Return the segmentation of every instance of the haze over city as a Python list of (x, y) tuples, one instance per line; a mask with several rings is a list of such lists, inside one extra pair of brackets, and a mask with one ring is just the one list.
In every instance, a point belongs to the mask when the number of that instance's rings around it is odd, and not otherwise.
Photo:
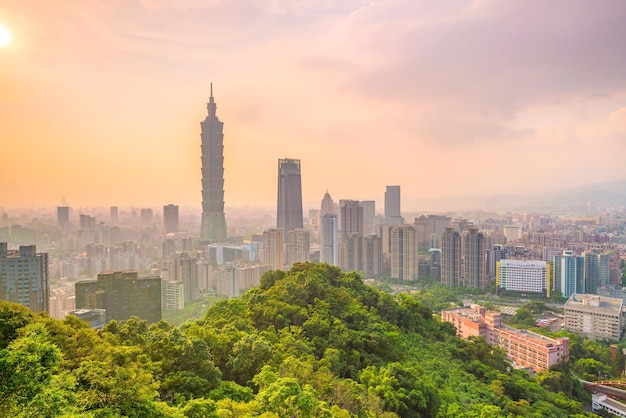
[(1, 205), (8, 207), (59, 205), (63, 196), (70, 205), (160, 205), (171, 203), (200, 207), (200, 129), (213, 83), (218, 116), (224, 123), (226, 205), (276, 205), (276, 159), (288, 157), (302, 160), (303, 201), (319, 202), (327, 189), (338, 198), (381, 199), (386, 184), (402, 184), (403, 199), (538, 193), (625, 178), (626, 124), (626, 25), (626, 8), (620, 0), (598, 3), (577, 1), (531, 2), (460, 1), (452, 2), (377, 1), (307, 2), (269, 1), (239, 2), (171, 1), (52, 2), (3, 0), (0, 6), (0, 24), (10, 32), (12, 39), (0, 48), (0, 129)]

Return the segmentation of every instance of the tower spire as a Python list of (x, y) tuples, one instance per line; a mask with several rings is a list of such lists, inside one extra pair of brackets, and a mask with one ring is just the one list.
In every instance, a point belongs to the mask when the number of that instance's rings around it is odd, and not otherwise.
[(212, 81), (210, 84), (210, 97), (213, 98), (213, 94)]

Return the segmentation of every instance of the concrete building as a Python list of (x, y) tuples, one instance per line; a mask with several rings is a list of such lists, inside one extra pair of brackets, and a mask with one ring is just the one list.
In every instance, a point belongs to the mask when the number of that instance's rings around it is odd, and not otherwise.
[(281, 270), (285, 267), (284, 246), (284, 234), (282, 229), (270, 229), (263, 232), (263, 263), (270, 266), (271, 270)]
[(363, 208), (363, 235), (374, 233), (374, 223), (376, 214), (375, 211), (375, 201), (371, 200), (365, 201), (360, 201), (359, 205)]
[(375, 234), (369, 234), (363, 238), (362, 250), (363, 254), (362, 270), (366, 278), (374, 278), (382, 273), (383, 269), (382, 246), (382, 241), (381, 237)]
[(184, 253), (179, 253), (171, 260), (169, 267), (169, 280), (172, 280), (180, 282), (184, 284), (184, 299), (186, 302), (200, 299), (200, 294), (199, 285), (197, 260), (193, 258), (187, 253), (183, 252)]
[(216, 115), (216, 104), (214, 100), (211, 83), (211, 91), (210, 100), (207, 105), (208, 115), (201, 123), (201, 138), (202, 206), (202, 213), (200, 237), (200, 241), (209, 243), (222, 242), (226, 239), (227, 235), (224, 207), (224, 165), (223, 124)]
[(363, 234), (363, 208), (358, 200), (341, 200), (340, 205), (340, 217), (341, 221), (340, 230), (342, 237), (350, 237), (355, 235), (362, 236)]
[(569, 298), (573, 293), (586, 293), (585, 284), (585, 257), (575, 256), (572, 251), (563, 251), (561, 255), (555, 256), (554, 265), (554, 277), (556, 289), (560, 291), (563, 297)]
[(163, 218), (164, 230), (165, 234), (173, 233), (174, 234), (178, 232), (179, 224), (179, 208), (177, 205), (170, 204), (163, 206)]
[(268, 265), (263, 265), (247, 266), (248, 265), (238, 267), (238, 285), (240, 292), (245, 291), (260, 284), (260, 280), (264, 273), (265, 273), (271, 269)]
[(401, 190), (400, 186), (386, 186), (386, 190), (384, 196), (385, 207), (384, 208), (385, 224), (387, 225), (400, 226), (404, 224), (403, 219), (401, 215)]
[(161, 286), (162, 294), (162, 310), (166, 311), (179, 310), (184, 309), (185, 295), (183, 282), (174, 280), (162, 280)]
[(91, 329), (100, 329), (104, 327), (107, 322), (106, 315), (106, 311), (103, 309), (75, 309), (67, 312), (68, 315), (72, 315), (88, 323)]
[(320, 227), (320, 262), (327, 263), (331, 265), (338, 266), (339, 262), (338, 255), (338, 216), (332, 213), (328, 213), (320, 217), (321, 226)]
[(397, 226), (392, 229), (391, 236), (392, 240), (391, 251), (391, 278), (406, 280), (417, 280), (418, 276), (418, 242), (415, 228), (411, 225), (405, 225), (403, 226)]
[(238, 269), (233, 265), (229, 263), (221, 267), (218, 273), (218, 279), (216, 289), (217, 294), (229, 297), (229, 298), (238, 297), (240, 293), (239, 290), (238, 273)]
[(496, 284), (497, 288), (515, 292), (532, 293), (545, 293), (549, 298), (550, 280), (550, 274), (549, 265), (544, 261), (508, 260), (499, 260), (497, 264)]
[(303, 229), (302, 187), (301, 184), (301, 163), (299, 159), (290, 159), (286, 158), (278, 160), (278, 190), (277, 213), (277, 228), (282, 229), (284, 234), (295, 229)]
[(289, 267), (300, 262), (310, 262), (310, 246), (309, 231), (305, 229), (295, 229), (287, 233), (287, 263)]
[(624, 301), (622, 299), (608, 298), (597, 295), (573, 293), (564, 305), (565, 328), (571, 331), (579, 334), (591, 339), (598, 340), (620, 341), (622, 336), (625, 323)]
[(111, 206), (110, 209), (110, 221), (111, 225), (117, 225), (119, 222), (119, 214), (118, 207), (116, 206)]
[(458, 286), (461, 278), (461, 237), (453, 228), (449, 227), (444, 230), (441, 240), (441, 283), (447, 286)]
[(486, 288), (486, 246), (485, 248), (486, 241), (484, 235), (475, 228), (471, 228), (467, 232), (463, 234), (463, 279), (465, 287), (472, 288)]
[(69, 226), (70, 222), (69, 216), (70, 208), (66, 206), (60, 206), (62, 207), (57, 207), (57, 224), (62, 230), (67, 231)]
[(463, 338), (471, 336), (482, 336), (488, 344), (499, 347), (506, 351), (508, 359), (512, 361), (516, 368), (530, 368), (537, 372), (548, 369), (549, 367), (562, 361), (568, 361), (569, 355), (569, 338), (552, 339), (533, 332), (506, 327), (502, 322), (501, 313), (488, 311), (483, 307), (476, 305), (466, 308), (456, 308), (441, 311), (442, 321), (452, 323), (457, 330), (457, 335)]
[(596, 251), (592, 251), (584, 253), (584, 261), (585, 269), (584, 267), (585, 284), (584, 293), (596, 294), (598, 287), (607, 286), (610, 282), (610, 254), (606, 253), (600, 253)]
[(28, 245), (20, 246), (18, 250), (9, 251), (7, 242), (0, 242), (0, 299), (21, 304), (36, 312), (49, 312), (49, 299), (50, 295), (48, 275), (48, 253), (36, 253), (36, 245)]
[(115, 320), (120, 321), (126, 320), (133, 316), (137, 316), (151, 323), (161, 321), (161, 303), (162, 299), (161, 288), (161, 277), (138, 278), (138, 271), (118, 271), (116, 272), (106, 272), (98, 274), (97, 280), (88, 280), (78, 281), (75, 285), (76, 309), (106, 309), (107, 321)]

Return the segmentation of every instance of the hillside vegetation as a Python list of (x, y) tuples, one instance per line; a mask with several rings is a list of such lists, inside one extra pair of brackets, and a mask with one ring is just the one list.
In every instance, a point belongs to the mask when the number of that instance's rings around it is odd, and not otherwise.
[(37, 315), (18, 305), (0, 302), (0, 416), (33, 417), (297, 417), (553, 417), (586, 416), (580, 401), (585, 395), (577, 381), (571, 378), (564, 364), (559, 370), (545, 371), (533, 380), (524, 372), (511, 370), (502, 352), (487, 345), (482, 339), (460, 340), (451, 325), (438, 321), (431, 311), (408, 294), (395, 297), (365, 285), (359, 276), (324, 264), (299, 264), (287, 272), (275, 271), (265, 274), (260, 285), (239, 298), (219, 302), (207, 311), (204, 318), (178, 327), (163, 321), (148, 326), (144, 321), (134, 318), (123, 323), (111, 322), (99, 334), (74, 317), (60, 321)]

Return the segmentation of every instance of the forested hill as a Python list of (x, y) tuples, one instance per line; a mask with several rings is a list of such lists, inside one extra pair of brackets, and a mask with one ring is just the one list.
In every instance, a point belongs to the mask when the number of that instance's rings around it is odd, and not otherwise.
[(481, 339), (465, 341), (455, 337), (453, 327), (434, 318), (432, 312), (408, 295), (392, 296), (365, 285), (359, 276), (324, 264), (299, 264), (287, 272), (268, 272), (259, 285), (239, 298), (221, 302), (207, 311), (204, 319), (177, 327), (163, 321), (149, 326), (135, 318), (123, 323), (112, 322), (99, 334), (74, 317), (60, 321), (37, 315), (18, 305), (0, 302), (0, 416), (49, 417), (353, 417), (506, 417), (521, 416), (548, 417), (585, 416), (581, 403), (572, 399), (583, 396), (581, 386), (563, 370), (546, 371), (531, 380), (525, 372), (511, 370), (500, 350), (494, 350)]

